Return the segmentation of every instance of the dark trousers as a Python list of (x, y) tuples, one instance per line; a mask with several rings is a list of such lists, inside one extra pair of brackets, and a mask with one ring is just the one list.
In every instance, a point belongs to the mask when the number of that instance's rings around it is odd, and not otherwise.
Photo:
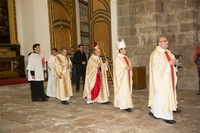
[(44, 94), (44, 90), (43, 81), (30, 81), (31, 91), (31, 96), (32, 100), (36, 100), (45, 99), (46, 97), (45, 92)]
[(72, 83), (75, 83), (76, 81), (76, 69), (75, 65), (72, 69)]
[(200, 68), (198, 68), (198, 72), (199, 80), (199, 93), (200, 91)]
[(79, 90), (80, 88), (80, 78), (82, 77), (83, 84), (83, 88), (84, 88), (85, 78), (86, 69), (82, 67), (77, 67), (76, 65), (76, 90)]

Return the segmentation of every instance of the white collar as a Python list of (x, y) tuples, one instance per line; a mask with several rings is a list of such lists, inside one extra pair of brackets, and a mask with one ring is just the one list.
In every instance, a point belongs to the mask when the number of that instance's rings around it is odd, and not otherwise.
[(156, 46), (156, 49), (159, 51), (164, 52), (168, 50), (166, 49), (164, 49), (159, 46)]
[(98, 59), (100, 59), (100, 57), (94, 54), (92, 54), (93, 58)]
[(126, 55), (119, 53), (117, 54), (121, 57), (126, 57)]
[(58, 55), (62, 57), (62, 58), (66, 58), (66, 56), (64, 56), (61, 54)]

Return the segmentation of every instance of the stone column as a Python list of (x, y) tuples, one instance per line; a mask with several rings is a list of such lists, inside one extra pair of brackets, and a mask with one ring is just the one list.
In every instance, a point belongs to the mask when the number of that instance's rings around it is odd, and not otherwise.
[[(149, 55), (153, 48), (152, 46), (156, 46), (156, 41), (158, 34), (162, 33), (163, 30), (161, 25), (162, 21), (161, 15), (157, 12), (162, 12), (163, 8), (162, 9), (163, 5), (161, 2), (157, 2), (156, 0), (129, 0), (131, 1), (125, 0), (127, 1), (118, 1), (118, 30), (119, 38), (125, 38), (125, 41), (128, 48), (128, 55), (131, 61), (133, 66), (146, 66), (148, 65)], [(159, 6), (156, 5), (159, 4)]]

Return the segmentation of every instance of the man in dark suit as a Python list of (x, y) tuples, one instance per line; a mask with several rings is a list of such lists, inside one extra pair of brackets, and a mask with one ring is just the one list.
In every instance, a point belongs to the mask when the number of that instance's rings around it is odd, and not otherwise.
[(86, 68), (87, 60), (85, 52), (83, 51), (84, 49), (83, 45), (81, 44), (78, 45), (78, 50), (74, 53), (73, 62), (75, 66), (76, 70), (76, 92), (79, 92), (80, 86), (80, 78), (82, 77), (83, 82), (83, 86), (84, 88), (85, 76)]

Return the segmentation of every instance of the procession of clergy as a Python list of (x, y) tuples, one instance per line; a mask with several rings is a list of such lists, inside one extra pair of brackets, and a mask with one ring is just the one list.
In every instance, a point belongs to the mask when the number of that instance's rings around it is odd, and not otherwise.
[[(173, 117), (173, 112), (177, 109), (176, 86), (177, 79), (175, 70), (174, 66), (178, 61), (174, 57), (174, 56), (168, 49), (168, 42), (166, 36), (160, 36), (157, 41), (157, 45), (155, 49), (152, 53), (150, 57), (149, 70), (149, 100), (148, 105), (151, 109), (149, 115), (156, 119), (163, 119), (166, 123), (171, 124), (175, 124), (176, 122)], [(33, 50), (34, 52), (29, 56), (27, 69), (28, 71), (28, 80), (30, 81), (31, 91), (31, 97), (33, 102), (38, 101), (47, 101), (46, 95), (50, 97), (55, 97), (62, 102), (61, 103), (65, 105), (69, 104), (70, 97), (73, 96), (72, 89), (71, 74), (73, 63), (67, 55), (67, 49), (64, 47), (61, 48), (60, 54), (57, 54), (57, 49), (52, 49), (52, 54), (48, 61), (49, 72), (49, 76), (47, 85), (46, 94), (44, 92), (43, 82), (44, 78), (43, 71), (43, 65), (41, 60), (40, 51), (40, 44), (33, 44)], [(109, 99), (109, 91), (107, 77), (108, 65), (108, 61), (103, 62), (100, 56), (102, 52), (97, 43), (95, 41), (94, 45), (94, 49), (93, 53), (89, 58), (86, 64), (84, 63), (86, 66), (85, 82), (83, 82), (84, 86), (83, 97), (86, 100), (87, 104), (91, 104), (95, 102), (103, 104), (110, 104)], [(117, 42), (117, 53), (113, 65), (114, 99), (113, 103), (115, 108), (129, 112), (132, 112), (133, 105), (132, 96), (132, 67), (130, 62), (127, 56), (127, 49), (123, 39), (119, 42)]]

